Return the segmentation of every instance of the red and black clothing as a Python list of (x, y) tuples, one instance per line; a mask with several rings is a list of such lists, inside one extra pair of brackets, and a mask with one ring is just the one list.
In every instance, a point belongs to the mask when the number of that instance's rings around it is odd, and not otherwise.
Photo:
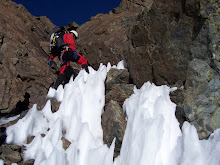
[[(63, 39), (66, 45), (68, 45), (68, 50), (63, 50), (59, 55), (60, 64), (61, 66), (59, 74), (57, 79), (54, 85), (54, 88), (57, 89), (58, 87), (67, 76), (70, 71), (71, 67), (70, 66), (69, 61), (76, 62), (76, 63), (81, 65), (84, 69), (85, 67), (87, 72), (88, 72), (88, 68), (87, 59), (81, 55), (76, 53), (76, 50), (75, 43), (73, 35), (69, 33), (65, 33), (63, 37)], [(52, 53), (50, 56), (50, 61), (52, 61), (52, 63), (55, 56)]]

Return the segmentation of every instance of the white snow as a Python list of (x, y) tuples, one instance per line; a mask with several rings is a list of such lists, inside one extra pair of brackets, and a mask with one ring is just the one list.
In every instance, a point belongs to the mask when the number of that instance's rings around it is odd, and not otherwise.
[[(35, 164), (48, 165), (69, 165), (73, 164), (82, 165), (173, 165), (220, 165), (220, 129), (215, 131), (208, 140), (199, 140), (195, 127), (185, 122), (181, 131), (177, 120), (175, 114), (176, 105), (170, 101), (169, 93), (176, 89), (165, 86), (159, 86), (146, 82), (140, 89), (134, 88), (134, 94), (124, 102), (123, 109), (127, 116), (127, 126), (120, 154), (113, 162), (113, 156), (115, 141), (114, 139), (110, 148), (103, 144), (103, 131), (101, 125), (101, 116), (103, 112), (105, 97), (105, 81), (107, 73), (111, 67), (120, 69), (124, 69), (124, 62), (120, 62), (117, 66), (113, 66), (109, 63), (107, 67), (101, 64), (98, 70), (96, 71), (89, 67), (90, 74), (87, 74), (83, 69), (73, 82), (72, 78), (69, 83), (64, 88), (61, 84), (57, 90), (50, 88), (47, 97), (56, 99), (61, 103), (58, 111), (52, 114), (50, 99), (42, 110), (37, 110), (35, 104), (29, 111), (25, 117), (21, 119), (14, 125), (7, 128), (7, 143), (22, 145), (26, 145), (25, 160), (31, 159), (35, 159)], [(66, 150), (63, 149), (62, 136), (72, 143)], [(31, 143), (27, 145), (27, 139), (31, 136), (36, 136)]]

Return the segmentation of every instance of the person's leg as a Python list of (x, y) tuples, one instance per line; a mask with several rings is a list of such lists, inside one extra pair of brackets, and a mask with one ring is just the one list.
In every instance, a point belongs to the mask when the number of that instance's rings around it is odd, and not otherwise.
[(72, 75), (73, 77), (73, 81), (75, 79), (79, 72), (79, 70), (77, 69), (72, 68), (71, 66), (67, 66), (64, 72), (64, 77), (65, 75), (64, 79), (65, 77), (64, 84), (68, 83)]
[(87, 59), (81, 55), (79, 54), (77, 54), (79, 57), (77, 61), (77, 64), (80, 64), (81, 66), (86, 65), (88, 66)]
[(65, 52), (63, 56), (63, 60), (72, 61), (72, 62), (76, 62), (76, 63), (81, 65), (83, 69), (85, 69), (87, 73), (89, 73), (87, 60), (86, 58), (79, 54), (74, 54), (73, 52), (69, 51), (67, 52)]
[(56, 81), (54, 85), (54, 87), (56, 90), (61, 83), (62, 85), (63, 80), (64, 82), (65, 76), (65, 72), (67, 71), (65, 71), (68, 66), (69, 66), (69, 62), (65, 60), (63, 60), (63, 64), (62, 65), (59, 73)]
[(89, 73), (88, 65), (87, 60), (86, 58), (79, 54), (76, 54), (80, 57), (79, 58), (77, 62), (77, 64), (80, 64), (81, 65), (83, 69), (85, 69), (86, 72)]
[(56, 90), (61, 83), (62, 85), (62, 83), (64, 79), (64, 74), (59, 74), (54, 85), (54, 87)]

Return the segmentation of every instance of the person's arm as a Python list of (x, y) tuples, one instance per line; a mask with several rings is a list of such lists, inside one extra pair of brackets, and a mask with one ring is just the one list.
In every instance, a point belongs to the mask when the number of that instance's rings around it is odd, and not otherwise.
[(81, 66), (84, 65), (89, 65), (87, 63), (87, 59), (86, 58), (79, 54), (76, 54), (80, 57), (79, 60), (78, 59), (77, 64), (80, 64)]
[(52, 53), (50, 56), (50, 61), (52, 61), (53, 63), (54, 59), (54, 55)]
[(76, 63), (81, 65), (83, 69), (85, 69), (88, 74), (89, 72), (87, 60), (86, 58), (79, 54), (76, 54), (80, 57), (78, 61), (76, 61), (78, 62)]
[(51, 67), (54, 61), (54, 55), (52, 53), (50, 56), (50, 61), (49, 59), (48, 65)]

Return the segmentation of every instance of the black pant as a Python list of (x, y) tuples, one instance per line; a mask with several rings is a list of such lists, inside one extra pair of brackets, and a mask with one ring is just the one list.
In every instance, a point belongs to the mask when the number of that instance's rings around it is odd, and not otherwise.
[(68, 83), (70, 79), (71, 76), (74, 75), (74, 79), (77, 74), (78, 76), (79, 71), (75, 69), (74, 69), (70, 66), (69, 65), (69, 61), (76, 62), (78, 61), (80, 57), (74, 58), (73, 53), (73, 52), (68, 51), (64, 53), (62, 57), (62, 60), (60, 59), (62, 62), (61, 66), (61, 70), (54, 85), (54, 88), (57, 89), (60, 84), (64, 81), (64, 84)]

